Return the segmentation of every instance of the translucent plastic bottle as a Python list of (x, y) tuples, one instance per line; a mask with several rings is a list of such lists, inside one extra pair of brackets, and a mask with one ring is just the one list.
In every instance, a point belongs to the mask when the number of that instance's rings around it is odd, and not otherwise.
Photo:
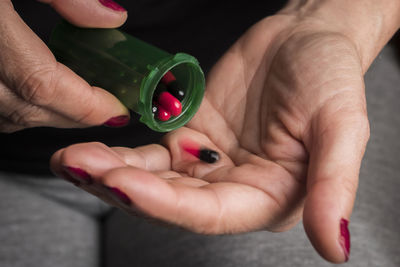
[[(79, 28), (62, 21), (54, 30), (49, 42), (49, 46), (58, 60), (70, 68), (92, 85), (101, 87), (115, 95), (125, 106), (141, 115), (140, 120), (153, 130), (162, 132), (174, 130), (186, 124), (198, 110), (204, 94), (205, 82), (204, 75), (196, 58), (184, 53), (179, 53), (172, 55), (158, 48), (116, 29), (95, 29)], [(182, 102), (182, 112), (178, 117), (173, 117), (167, 121), (158, 121), (152, 112), (154, 92), (163, 75), (170, 70), (179, 82), (185, 92), (185, 96)]]

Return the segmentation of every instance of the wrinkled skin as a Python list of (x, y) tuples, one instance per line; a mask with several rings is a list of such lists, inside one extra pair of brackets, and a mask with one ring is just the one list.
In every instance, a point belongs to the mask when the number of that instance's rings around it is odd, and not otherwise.
[[(56, 61), (54, 56), (42, 40), (27, 26), (14, 9), (10, 0), (0, 0), (0, 132), (13, 132), (31, 127), (46, 126), (63, 128), (84, 127), (105, 124), (111, 119), (120, 117), (129, 118), (129, 111), (112, 94), (98, 87), (91, 86), (85, 81), (64, 65)], [(127, 17), (127, 12), (113, 10), (104, 6), (97, 0), (41, 0), (49, 4), (66, 19), (78, 26), (110, 28), (117, 27), (123, 24)]]
[[(279, 14), (260, 21), (245, 33), (225, 54), (217, 63), (208, 76), (205, 97), (200, 109), (194, 118), (187, 126), (170, 133), (165, 138), (162, 145), (151, 145), (134, 149), (124, 148), (110, 148), (98, 143), (77, 144), (58, 151), (52, 158), (51, 167), (56, 174), (63, 177), (72, 176), (65, 167), (81, 168), (96, 181), (91, 185), (80, 184), (81, 188), (131, 213), (137, 213), (200, 233), (210, 234), (235, 233), (259, 230), (280, 231), (288, 230), (302, 219), (307, 233), (313, 245), (322, 256), (331, 262), (344, 262), (345, 256), (339, 241), (340, 233), (339, 225), (341, 218), (349, 219), (356, 192), (360, 164), (369, 135), (369, 130), (364, 93), (363, 72), (357, 50), (352, 41), (339, 32), (326, 29), (322, 22), (310, 20), (300, 22), (289, 14)], [(214, 165), (200, 162), (182, 150), (182, 142), (191, 142), (211, 148), (221, 153), (221, 160)], [(101, 184), (121, 189), (131, 200), (131, 205), (121, 204)]]

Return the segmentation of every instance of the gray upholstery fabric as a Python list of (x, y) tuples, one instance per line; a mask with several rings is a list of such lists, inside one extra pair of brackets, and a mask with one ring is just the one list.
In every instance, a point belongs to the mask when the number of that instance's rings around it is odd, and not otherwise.
[(68, 267), (85, 267), (98, 266), (99, 260), (99, 245), (100, 239), (98, 222), (96, 218), (105, 205), (98, 200), (77, 188), (59, 179), (54, 179), (35, 177), (26, 177), (17, 175), (1, 174), (0, 180), (0, 267), (45, 267), (49, 266)]
[[(180, 266), (227, 267), (278, 266), (282, 267), (305, 266), (315, 267), (332, 266), (319, 257), (309, 243), (300, 224), (288, 232), (276, 234), (267, 232), (260, 232), (230, 236), (200, 236), (180, 230), (151, 224), (141, 219), (130, 217), (117, 210), (108, 214), (109, 207), (93, 197), (61, 180), (36, 177), (26, 177), (4, 173), (0, 173), (0, 267), (43, 267), (52, 266), (79, 267), (106, 266), (110, 267), (141, 266)], [(397, 138), (400, 133), (400, 61), (396, 58), (395, 49), (387, 45), (365, 76), (369, 115), (371, 126), (371, 137), (361, 170), (359, 190), (350, 226), (352, 241), (351, 257), (346, 266), (359, 267), (371, 266), (390, 267), (400, 266), (400, 211), (399, 207), (400, 197), (398, 193), (400, 186), (400, 144)]]

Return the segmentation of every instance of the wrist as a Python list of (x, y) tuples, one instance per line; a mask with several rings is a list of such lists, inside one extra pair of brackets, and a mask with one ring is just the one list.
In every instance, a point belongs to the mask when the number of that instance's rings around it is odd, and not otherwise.
[(295, 18), (297, 24), (305, 24), (317, 30), (336, 32), (345, 36), (353, 42), (359, 54), (362, 65), (364, 71), (366, 71), (378, 53), (400, 27), (400, 0), (354, 0), (350, 1), (344, 0), (291, 0), (285, 8), (280, 13), (291, 15)]

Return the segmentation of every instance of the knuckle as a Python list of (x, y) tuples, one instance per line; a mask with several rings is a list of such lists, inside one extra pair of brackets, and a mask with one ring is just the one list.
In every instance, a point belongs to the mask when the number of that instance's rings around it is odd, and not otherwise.
[(8, 119), (14, 124), (19, 125), (25, 127), (34, 127), (40, 125), (42, 120), (43, 120), (42, 115), (41, 109), (38, 107), (30, 105), (26, 105), (28, 106), (18, 108), (13, 110), (8, 116)]
[(84, 109), (86, 109), (76, 120), (78, 123), (87, 125), (103, 123), (103, 121), (99, 122), (95, 122), (93, 121), (94, 113), (95, 115), (98, 111), (98, 107), (94, 105), (89, 105)]
[(364, 143), (366, 144), (370, 137), (370, 125), (368, 117), (365, 112), (359, 112), (354, 118), (351, 122), (352, 126), (352, 129), (356, 130), (356, 131), (358, 135)]
[(356, 181), (352, 179), (343, 179), (341, 182), (341, 186), (344, 192), (346, 192), (349, 196), (353, 196), (355, 195), (357, 191), (358, 185), (357, 181)]
[(17, 91), (22, 98), (26, 101), (35, 105), (46, 105), (52, 102), (55, 97), (55, 90), (57, 82), (57, 63), (53, 64), (53, 63), (45, 66), (41, 66), (39, 69), (35, 70), (28, 74), (19, 86), (17, 86)]
[(5, 119), (1, 118), (0, 119), (0, 132), (5, 133), (11, 133), (15, 132), (24, 128), (24, 127), (14, 124)]
[(4, 123), (0, 123), (0, 132), (5, 133), (12, 133), (17, 131), (23, 129), (23, 127), (21, 127), (11, 124)]

